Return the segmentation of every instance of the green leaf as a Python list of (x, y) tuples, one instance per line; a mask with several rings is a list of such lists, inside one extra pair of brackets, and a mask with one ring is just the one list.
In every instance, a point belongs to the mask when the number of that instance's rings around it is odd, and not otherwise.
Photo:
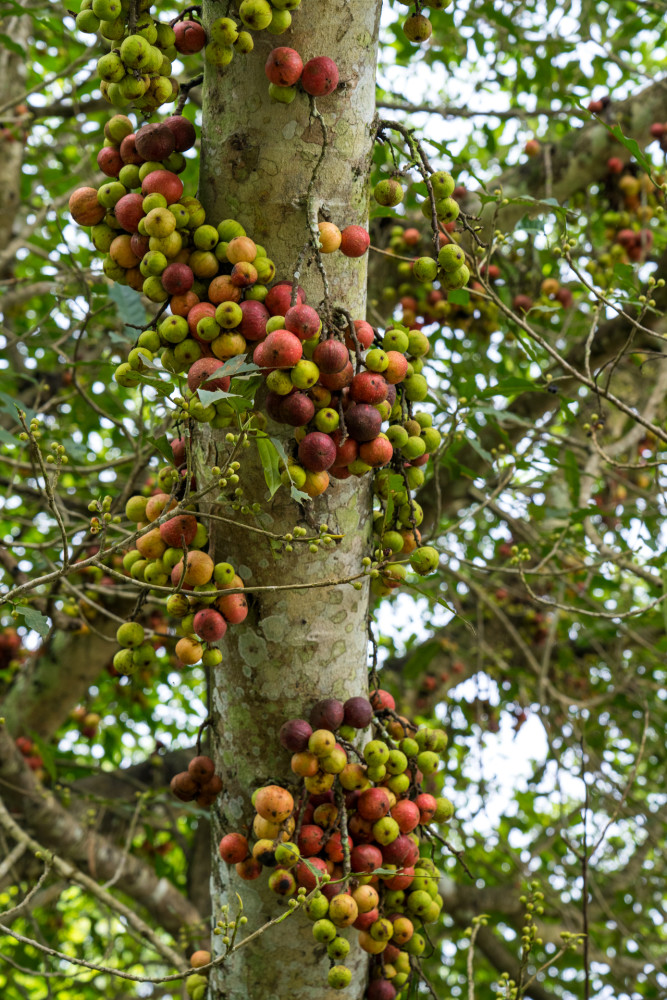
[(269, 498), (273, 497), (282, 484), (279, 471), (280, 457), (271, 437), (258, 436), (256, 442), (266, 483), (269, 490)]
[(26, 57), (26, 50), (17, 42), (5, 33), (0, 33), (0, 45), (3, 47), (8, 49), (17, 55), (22, 57)]
[(495, 396), (513, 397), (527, 391), (544, 391), (532, 380), (516, 376), (501, 380), (495, 385), (478, 393), (479, 398), (489, 398)]
[(448, 302), (455, 304), (467, 306), (470, 301), (470, 294), (468, 290), (464, 288), (459, 289), (453, 289), (448, 292)]
[(173, 451), (169, 443), (168, 437), (164, 434), (161, 438), (149, 437), (149, 440), (165, 459), (171, 464), (173, 464)]
[(611, 133), (632, 155), (648, 175), (652, 178), (652, 164), (646, 157), (635, 140), (624, 135), (621, 128), (618, 124), (611, 126), (607, 125), (607, 123), (603, 123)]
[(24, 618), (26, 627), (37, 632), (44, 638), (47, 636), (50, 630), (50, 621), (36, 609), (32, 607), (24, 605), (15, 606), (15, 611)]
[[(113, 283), (108, 291), (109, 297), (116, 303), (118, 314), (126, 326), (141, 327), (145, 326), (147, 321), (147, 313), (142, 303), (140, 294), (129, 286)], [(128, 338), (133, 341), (137, 339), (138, 330), (126, 329), (125, 333)]]

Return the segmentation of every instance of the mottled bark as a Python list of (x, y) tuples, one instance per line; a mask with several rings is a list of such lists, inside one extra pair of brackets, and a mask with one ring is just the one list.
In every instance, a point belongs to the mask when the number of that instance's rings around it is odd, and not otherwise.
[[(253, 599), (245, 624), (228, 629), (222, 665), (212, 675), (211, 709), (215, 722), (213, 750), (225, 784), (220, 821), (214, 823), (214, 842), (226, 829), (246, 829), (252, 818), (249, 794), (267, 780), (292, 780), (288, 755), (278, 744), (278, 731), (284, 719), (305, 714), (316, 700), (326, 696), (347, 697), (367, 691), (367, 581), (360, 591), (334, 582), (359, 572), (370, 545), (370, 478), (333, 483), (325, 495), (301, 509), (283, 489), (267, 504), (264, 478), (253, 448), (243, 454), (242, 483), (247, 503), (262, 501), (264, 512), (253, 522), (281, 534), (302, 523), (312, 535), (322, 522), (343, 539), (313, 555), (304, 544), (294, 544), (294, 553), (282, 553), (267, 538), (238, 529), (214, 531), (215, 558), (232, 560), (249, 586), (270, 586), (331, 580), (327, 588), (259, 593)], [(301, 92), (290, 106), (270, 103), (263, 66), (270, 50), (281, 43), (296, 48), (305, 60), (323, 54), (337, 60), (341, 82), (337, 92), (316, 102), (328, 129), (327, 149), (313, 191), (312, 207), (340, 226), (367, 223), (379, 1), (349, 0), (314, 11), (296, 9), (292, 31), (278, 40), (263, 32), (255, 35), (255, 51), (221, 72), (207, 68), (205, 81), (200, 195), (212, 220), (236, 217), (276, 263), (279, 278), (291, 278), (298, 254), (309, 240), (305, 195), (323, 145), (320, 123), (310, 117), (308, 97)], [(326, 986), (328, 963), (323, 947), (315, 950), (307, 920), (297, 913), (240, 952), (211, 977), (214, 997), (229, 1000), (323, 1000), (336, 994)], [(214, 867), (212, 885), (214, 921), (224, 900), (235, 908), (235, 892), (242, 894), (249, 933), (285, 907), (266, 887), (266, 878), (246, 884), (219, 862)], [(365, 317), (366, 258), (351, 260), (338, 253), (324, 258), (334, 304), (347, 308), (355, 319)], [(357, 995), (362, 994), (367, 959), (354, 943), (348, 961)], [(314, 265), (299, 276), (312, 304), (317, 305), (324, 293)], [(200, 462), (213, 466), (221, 450), (210, 434), (199, 443)], [(205, 19), (220, 16), (219, 4), (204, 4)], [(289, 444), (285, 427), (270, 426)]]
[[(652, 123), (663, 121), (667, 115), (667, 80), (662, 79), (623, 101), (612, 101), (599, 116), (600, 121), (595, 120), (581, 128), (573, 130), (556, 144), (544, 141), (541, 155), (506, 171), (496, 180), (489, 183), (488, 190), (502, 189), (503, 197), (511, 199), (527, 195), (531, 198), (556, 198), (562, 205), (576, 193), (597, 182), (604, 180), (608, 173), (607, 162), (610, 157), (616, 157), (626, 164), (632, 155), (609, 129), (618, 124), (624, 135), (636, 141), (641, 149), (654, 140), (650, 133)], [(491, 232), (491, 226), (508, 233), (524, 214), (535, 214), (530, 203), (519, 203), (502, 208), (494, 224), (495, 203), (486, 207), (482, 214), (487, 239)]]
[[(5, 247), (10, 241), (20, 200), (20, 184), (23, 153), (23, 141), (20, 127), (12, 128), (10, 122), (10, 128), (0, 134), (0, 247)], [(0, 46), (0, 107), (13, 99), (18, 100), (25, 91), (26, 58), (8, 47)], [(0, 30), (20, 46), (27, 46), (31, 22), (29, 16), (23, 17), (9, 17), (0, 21)], [(10, 118), (15, 117), (11, 109), (6, 115)]]
[[(67, 717), (72, 708), (85, 698), (86, 693), (114, 652), (115, 646), (95, 633), (58, 633), (53, 638), (48, 648), (33, 659), (28, 667), (20, 672), (1, 705), (1, 709), (13, 736), (34, 734), (48, 741)], [(96, 623), (97, 629), (112, 637), (115, 633), (115, 622)]]

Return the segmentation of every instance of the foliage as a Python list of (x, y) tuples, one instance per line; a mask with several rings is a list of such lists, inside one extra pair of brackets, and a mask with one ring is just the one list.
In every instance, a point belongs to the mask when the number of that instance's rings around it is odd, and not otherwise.
[[(555, 3), (497, 4), (480, 0), (430, 12), (434, 36), (419, 50), (402, 34), (405, 4), (385, 6), (378, 80), (378, 109), (417, 130), (434, 164), (455, 171), (468, 217), (485, 248), (476, 255), (471, 234), (466, 245), (480, 268), (471, 287), (429, 303), (429, 289), (411, 281), (410, 258), (431, 251), (419, 206), (428, 192), (399, 136), (394, 147), (407, 189), (402, 206), (372, 210), (373, 253), (368, 318), (375, 325), (425, 318), (431, 342), (430, 408), (444, 441), (421, 494), (430, 540), (442, 553), (438, 575), (375, 602), (382, 682), (421, 722), (438, 718), (450, 735), (448, 770), (436, 780), (457, 806), (450, 839), (473, 879), (443, 844), (433, 846), (448, 914), (422, 967), (438, 998), (510, 993), (500, 973), (523, 983), (561, 951), (561, 934), (589, 932), (588, 945), (566, 950), (525, 993), (539, 1000), (580, 997), (657, 998), (665, 994), (664, 791), (665, 669), (664, 323), (666, 254), (662, 149), (641, 119), (641, 106), (667, 108), (659, 87), (667, 29), (660, 3), (584, 3), (579, 16)], [(116, 513), (133, 491), (149, 487), (164, 461), (166, 413), (153, 386), (128, 391), (111, 380), (152, 308), (127, 289), (109, 284), (65, 210), (72, 188), (97, 180), (95, 158), (109, 110), (97, 91), (94, 48), (59, 3), (5, 4), (0, 43), (25, 69), (25, 78), (3, 99), (1, 144), (22, 150), (19, 205), (0, 253), (4, 353), (0, 399), (2, 564), (6, 591), (54, 571), (63, 556), (57, 507), (77, 560), (94, 554), (88, 503), (110, 496)], [(21, 677), (40, 659), (67, 662), (78, 642), (91, 642), (103, 668), (74, 712), (21, 729), (44, 762), (38, 774), (68, 810), (192, 896), (191, 859), (206, 841), (203, 811), (175, 804), (164, 787), (207, 713), (205, 670), (178, 667), (160, 599), (151, 602), (147, 620), (156, 633), (157, 664), (132, 678), (118, 677), (111, 665), (116, 624), (131, 613), (137, 596), (96, 565), (24, 591), (4, 612), (0, 691), (7, 705)], [(87, 961), (155, 978), (172, 972), (103, 902), (50, 875), (27, 909), (11, 916), (11, 931)], [(3, 943), (0, 983), (8, 1000), (135, 995), (124, 980), (63, 965), (9, 934)], [(31, 857), (2, 872), (0, 903), (6, 911), (35, 886), (43, 867)], [(536, 878), (543, 894), (536, 942), (522, 952), (526, 886)], [(52, 503), (15, 408), (36, 428), (57, 499)], [(374, 148), (373, 185), (392, 169), (392, 148), (384, 141)], [(91, 781), (132, 765), (140, 768), (134, 786)], [(267, 489), (279, 490), (279, 463), (265, 438)], [(418, 226), (423, 234), (416, 249), (395, 228)], [(607, 167), (607, 125), (622, 170)], [(637, 254), (617, 238), (625, 229), (640, 234)], [(169, 982), (140, 995), (177, 997)], [(191, 191), (197, 181), (194, 155), (183, 176)], [(183, 61), (182, 80), (198, 71), (194, 55)], [(540, 141), (536, 158), (522, 152), (534, 136)], [(185, 113), (199, 124), (201, 112), (192, 99)], [(595, 118), (589, 99), (605, 99)]]

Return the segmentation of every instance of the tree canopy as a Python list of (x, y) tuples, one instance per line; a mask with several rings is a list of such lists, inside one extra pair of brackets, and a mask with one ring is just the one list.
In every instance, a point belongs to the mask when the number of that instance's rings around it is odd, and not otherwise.
[[(409, 568), (407, 549), (383, 554), (349, 515), (349, 580), (335, 562), (339, 537), (318, 525), (335, 512), (341, 484), (333, 476), (324, 501), (294, 485), (280, 441), (257, 428), (252, 451), (263, 489), (228, 496), (217, 530), (236, 539), (253, 523), (270, 535), (264, 516), (276, 496), (308, 530), (297, 564), (308, 587), (324, 577), (346, 593), (370, 582), (370, 606), (357, 642), (372, 685), (392, 692), (399, 712), (447, 731), (446, 767), (427, 778), (429, 791), (454, 802), (454, 819), (431, 842), (443, 907), (406, 996), (658, 999), (667, 993), (665, 917), (665, 524), (667, 232), (664, 221), (667, 102), (665, 5), (651, 0), (563, 4), (475, 1), (409, 6), (392, 0), (381, 5), (374, 116), (363, 123), (372, 157), (358, 150), (336, 117), (335, 99), (352, 101), (362, 73), (343, 75), (335, 93), (279, 103), (265, 139), (288, 144), (274, 184), (285, 192), (303, 164), (288, 143), (310, 142), (316, 152), (303, 166), (314, 182), (292, 199), (316, 199), (325, 172), (341, 169), (341, 189), (326, 221), (369, 229), (367, 310), (335, 321), (368, 320), (379, 339), (393, 328), (427, 335), (425, 411), (439, 433), (426, 465), (414, 465), (412, 492), (423, 514), (420, 541), (440, 554), (436, 572), (422, 576)], [(117, 373), (163, 306), (102, 265), (101, 252), (67, 210), (74, 189), (103, 184), (97, 157), (112, 113), (144, 114), (112, 107), (101, 93), (98, 60), (107, 50), (65, 4), (5, 0), (0, 13), (0, 298), (2, 349), (0, 364), (0, 716), (0, 985), (6, 998), (180, 997), (187, 956), (207, 938), (212, 910), (209, 808), (175, 800), (168, 788), (206, 738), (216, 663), (183, 666), (163, 586), (139, 588), (123, 561), (136, 527), (125, 515), (127, 500), (172, 485), (172, 441), (192, 426), (193, 454), (184, 476), (202, 469), (211, 440), (230, 441), (232, 459), (263, 390), (250, 343), (226, 371), (235, 377), (211, 427), (183, 408), (184, 374), (153, 362), (134, 382)], [(248, 136), (241, 135), (240, 80), (276, 46), (300, 45), (320, 13), (308, 0), (273, 5), (292, 14), (283, 35), (254, 31), (255, 48), (226, 67), (179, 49), (173, 61), (174, 99), (198, 133), (178, 173), (188, 195), (226, 203), (231, 217), (243, 219), (247, 164), (261, 155), (255, 91), (264, 69), (247, 84)], [(292, 264), (276, 278), (314, 281), (323, 258), (336, 294), (365, 297), (342, 265), (307, 251), (307, 227), (301, 244), (285, 251), (279, 231), (256, 240)], [(155, 650), (131, 677), (114, 668), (118, 624), (137, 619)], [(389, 473), (360, 471), (357, 488), (382, 537), (394, 514)], [(435, 258), (441, 246), (461, 247), (470, 276), (450, 289), (442, 270), (417, 280), (414, 260)], [(435, 215), (431, 177), (436, 170), (453, 175), (457, 220)], [(201, 10), (158, 0), (149, 12), (166, 23), (202, 16)], [(433, 33), (419, 46), (406, 36), (406, 19), (427, 14)], [(389, 179), (402, 185), (401, 201), (383, 205), (370, 194)], [(214, 156), (217, 122), (226, 132), (224, 170), (217, 191)], [(316, 632), (317, 591), (302, 590), (304, 625)], [(278, 561), (298, 543), (281, 530), (271, 542)], [(276, 561), (274, 576), (251, 584), (273, 590), (291, 563)], [(308, 119), (302, 135), (289, 125), (292, 106)], [(412, 512), (400, 530), (417, 537)], [(239, 12), (206, 9), (203, 20)], [(167, 102), (149, 120), (176, 113)], [(270, 928), (261, 940), (274, 962)], [(279, 210), (265, 191), (266, 217)]]

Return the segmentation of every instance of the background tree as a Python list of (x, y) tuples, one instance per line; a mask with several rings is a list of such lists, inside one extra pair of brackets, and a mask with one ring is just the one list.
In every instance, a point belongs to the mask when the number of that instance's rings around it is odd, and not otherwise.
[[(444, 439), (420, 495), (429, 537), (442, 553), (438, 575), (372, 604), (383, 683), (417, 719), (440, 718), (451, 737), (444, 787), (458, 808), (449, 838), (468, 870), (442, 845), (435, 846), (446, 915), (422, 967), (438, 998), (496, 989), (505, 971), (533, 998), (664, 995), (664, 609), (664, 238), (661, 135), (667, 92), (660, 76), (665, 14), (660, 4), (605, 4), (582, 12), (477, 2), (429, 12), (434, 35), (419, 49), (404, 37), (405, 6), (377, 5), (351, 2), (325, 14), (300, 7), (285, 38), (257, 32), (254, 51), (189, 90), (185, 113), (201, 124), (200, 197), (213, 216), (240, 218), (289, 278), (308, 239), (308, 186), (327, 135), (309, 206), (343, 224), (364, 223), (369, 188), (398, 165), (407, 191), (401, 208), (373, 208), (368, 319), (377, 327), (425, 322), (430, 340), (430, 402)], [(160, 597), (138, 607), (136, 590), (100, 566), (75, 567), (94, 552), (88, 503), (107, 494), (120, 514), (129, 495), (152, 489), (171, 427), (154, 388), (121, 388), (111, 376), (157, 308), (103, 277), (87, 240), (71, 226), (65, 205), (74, 186), (102, 181), (94, 162), (109, 111), (98, 90), (99, 43), (57, 4), (8, 4), (2, 25), (0, 79), (3, 154), (0, 271), (3, 288), (2, 486), (5, 590), (19, 589), (3, 609), (3, 727), (0, 731), (4, 990), (7, 996), (180, 996), (180, 982), (136, 986), (112, 974), (75, 968), (44, 948), (150, 980), (181, 971), (220, 907), (217, 871), (218, 807), (211, 849), (207, 811), (174, 802), (165, 786), (186, 764), (209, 707), (215, 721), (211, 750), (228, 786), (224, 810), (287, 767), (275, 737), (282, 718), (304, 713), (319, 696), (361, 694), (367, 677), (366, 587), (257, 592), (246, 624), (230, 630), (225, 664), (210, 670), (177, 667)], [(370, 546), (370, 477), (342, 481), (302, 511), (282, 487), (267, 505), (264, 472), (248, 450), (242, 486), (280, 536), (295, 526), (341, 528), (342, 543), (301, 554), (265, 552), (240, 525), (269, 525), (234, 509), (236, 528), (214, 533), (216, 547), (257, 587), (355, 576)], [(390, 115), (419, 132), (432, 163), (455, 173), (466, 220), (456, 228), (475, 276), (469, 288), (445, 294), (412, 280), (411, 260), (432, 250), (419, 204), (427, 191), (403, 138), (383, 125)], [(235, 954), (233, 970), (214, 979), (214, 995), (298, 991), (325, 996), (326, 960), (293, 973), (311, 944), (297, 914)], [(337, 60), (343, 84), (313, 110), (302, 93), (289, 105), (269, 103), (262, 63), (272, 46), (282, 44)], [(118, 622), (137, 614), (156, 634), (156, 665), (126, 679), (110, 669)], [(333, 301), (362, 318), (366, 260), (335, 257), (325, 261)], [(527, 882), (536, 877), (545, 896), (529, 954), (522, 939)], [(199, 468), (224, 455), (226, 430), (195, 432)], [(241, 893), (251, 922), (283, 911), (251, 883)], [(201, 54), (176, 64), (182, 84), (201, 73)], [(560, 956), (562, 931), (587, 934), (585, 946)], [(300, 279), (314, 303), (323, 295), (312, 264)], [(182, 178), (194, 194), (200, 163), (190, 155)], [(376, 120), (373, 116), (374, 45), (380, 31)], [(40, 469), (35, 443), (55, 462)], [(167, 4), (154, 7), (167, 20), (179, 14)], [(211, 4), (203, 23), (223, 13)], [(63, 569), (63, 536), (72, 557)]]

